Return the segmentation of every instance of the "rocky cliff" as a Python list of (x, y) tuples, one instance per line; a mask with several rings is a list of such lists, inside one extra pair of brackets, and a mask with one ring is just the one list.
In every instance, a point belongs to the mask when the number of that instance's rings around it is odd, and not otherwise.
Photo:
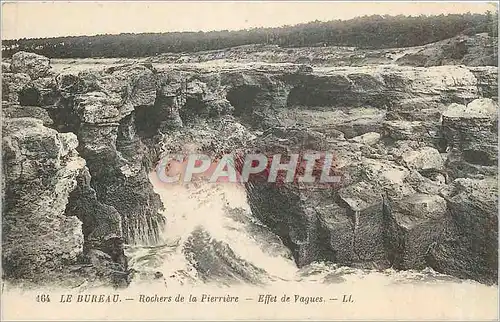
[(79, 269), (119, 285), (126, 285), (130, 275), (123, 249), (123, 243), (153, 244), (159, 241), (164, 220), (159, 213), (162, 206), (147, 177), (162, 152), (177, 151), (184, 143), (196, 142), (201, 152), (253, 151), (286, 152), (309, 150), (334, 151), (337, 169), (343, 178), (341, 184), (331, 189), (318, 189), (293, 185), (247, 184), (248, 198), (255, 216), (273, 230), (292, 251), (298, 267), (319, 259), (357, 267), (416, 269), (431, 267), (438, 271), (493, 284), (497, 279), (497, 69), (493, 67), (442, 66), (425, 68), (400, 66), (344, 67), (313, 68), (298, 64), (186, 64), (166, 65), (139, 63), (82, 70), (76, 68), (55, 72), (46, 58), (21, 51), (13, 56), (11, 65), (2, 64), (4, 207), (4, 273), (7, 277), (29, 279), (44, 272), (59, 270), (78, 264)]

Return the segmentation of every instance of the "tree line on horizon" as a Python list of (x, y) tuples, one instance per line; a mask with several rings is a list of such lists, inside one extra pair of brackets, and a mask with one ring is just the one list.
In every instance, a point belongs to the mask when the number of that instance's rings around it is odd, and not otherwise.
[(52, 58), (78, 58), (101, 57), (105, 58), (118, 57), (142, 57), (153, 56), (163, 53), (174, 53), (216, 50), (244, 45), (259, 44), (276, 45), (282, 47), (341, 46), (375, 49), (418, 46), (450, 38), (460, 34), (469, 35), (486, 32), (496, 37), (498, 30), (498, 12), (481, 14), (455, 14), (428, 16), (383, 16), (377, 15), (358, 17), (348, 20), (336, 20), (325, 22), (317, 21), (290, 26), (274, 28), (256, 28), (234, 31), (185, 32), (141, 33), (137, 34), (125, 33), (114, 35), (107, 34), (92, 36), (76, 36), (6, 40), (2, 42), (2, 57), (11, 57), (15, 52), (22, 51), (34, 52)]

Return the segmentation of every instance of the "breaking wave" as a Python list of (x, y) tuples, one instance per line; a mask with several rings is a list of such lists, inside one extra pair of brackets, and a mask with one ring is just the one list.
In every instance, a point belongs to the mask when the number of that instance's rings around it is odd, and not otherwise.
[(180, 284), (213, 283), (223, 285), (231, 285), (237, 283), (260, 285), (279, 280), (289, 280), (295, 278), (297, 270), (289, 250), (282, 244), (281, 240), (266, 227), (251, 216), (250, 208), (246, 200), (246, 193), (244, 187), (235, 183), (226, 183), (192, 182), (184, 184), (163, 184), (151, 173), (150, 178), (154, 185), (156, 192), (160, 194), (165, 207), (166, 227), (164, 231), (163, 244), (155, 246), (128, 246), (127, 251), (131, 267), (140, 273), (149, 272), (146, 277), (153, 275), (162, 275), (167, 284)]
[(271, 285), (280, 282), (301, 282), (327, 284), (344, 283), (354, 279), (383, 278), (386, 284), (425, 283), (474, 283), (438, 273), (430, 269), (419, 271), (397, 271), (390, 269), (383, 271), (372, 271), (338, 266), (332, 263), (316, 262), (298, 269), (289, 250), (285, 247), (278, 236), (252, 216), (246, 197), (246, 191), (242, 185), (235, 183), (210, 183), (206, 181), (197, 181), (179, 184), (164, 184), (151, 172), (150, 180), (164, 203), (166, 222), (162, 244), (153, 246), (128, 246), (126, 252), (130, 259), (130, 266), (138, 272), (137, 283), (151, 281), (151, 276), (163, 281), (167, 286), (207, 284), (227, 286), (236, 284)]

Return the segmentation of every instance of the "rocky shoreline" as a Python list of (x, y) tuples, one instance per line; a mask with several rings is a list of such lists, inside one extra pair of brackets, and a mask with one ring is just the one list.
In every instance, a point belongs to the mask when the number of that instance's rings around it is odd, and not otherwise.
[(247, 185), (248, 198), (254, 215), (271, 229), (291, 250), (298, 267), (320, 260), (361, 268), (423, 269), (429, 267), (439, 272), (488, 284), (496, 283), (498, 278), (497, 155), (498, 68), (491, 66), (456, 66), (416, 67), (391, 65), (356, 67), (313, 67), (301, 64), (226, 64), (222, 65), (133, 63), (97, 69), (53, 71), (49, 59), (32, 53), (21, 52), (14, 54), (10, 64), (2, 63), (3, 173), (3, 248), (4, 274), (7, 279), (37, 282), (45, 280), (55, 272), (68, 273), (125, 287), (133, 276), (122, 248), (124, 244), (153, 244), (158, 242), (164, 222), (161, 202), (148, 179), (161, 153), (181, 149), (184, 143), (195, 142), (202, 152), (222, 153), (239, 149), (290, 152), (306, 149), (335, 152), (338, 171), (345, 177), (340, 187), (330, 190), (292, 185), (277, 187), (271, 184)]

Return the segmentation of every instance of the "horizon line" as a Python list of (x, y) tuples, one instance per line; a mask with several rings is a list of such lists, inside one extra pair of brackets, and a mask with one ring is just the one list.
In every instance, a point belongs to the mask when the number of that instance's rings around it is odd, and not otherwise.
[[(2, 41), (37, 40), (40, 39), (47, 39), (89, 37), (109, 36), (130, 35), (158, 34), (181, 33), (189, 33), (236, 32), (249, 31), (257, 29), (282, 29), (288, 27), (295, 27), (314, 23), (318, 22), (325, 23), (340, 21), (348, 21), (359, 18), (365, 18), (377, 16), (384, 17), (395, 17), (402, 16), (406, 18), (412, 18), (438, 16), (461, 15), (465, 15), (469, 14), (474, 15), (486, 15), (490, 10), (481, 13), (475, 12), (450, 13), (428, 14), (421, 13), (417, 15), (407, 14), (372, 14), (370, 15), (366, 14), (345, 19), (337, 18), (338, 19), (322, 20), (318, 19), (292, 24), (285, 24), (278, 26), (255, 26), (247, 28), (237, 29), (224, 29), (202, 30), (181, 30), (159, 31), (149, 31), (110, 33), (98, 33), (92, 34), (70, 35), (72, 34), (65, 35), (41, 37), (27, 37), (4, 39)], [(21, 1), (4, 1), (3, 3), (31, 2), (44, 3), (44, 1), (32, 0), (23, 0)], [(111, 0), (108, 2), (135, 2), (139, 3), (142, 1), (132, 0), (119, 1)], [(96, 3), (95, 1), (83, 0), (73, 0), (70, 2), (85, 2)], [(400, 2), (407, 3), (413, 1), (394, 1), (385, 0), (376, 2)], [(278, 2), (303, 2), (305, 1), (287, 0), (282, 0)], [(230, 2), (232, 1), (208, 0), (205, 2)], [(314, 0), (310, 2), (333, 2), (328, 0)], [(201, 2), (196, 0), (182, 0), (182, 2)], [(471, 1), (441, 1), (444, 2), (473, 2)], [(173, 1), (165, 1), (159, 0), (154, 2), (176, 2), (181, 0)], [(263, 2), (261, 1), (253, 1), (243, 0), (240, 2)], [(435, 2), (437, 1), (424, 0), (420, 2)], [(338, 2), (353, 2), (349, 1), (339, 0)], [(361, 2), (373, 2), (371, 1), (358, 1)], [(493, 12), (497, 15), (498, 11), (497, 7), (497, 12)]]

